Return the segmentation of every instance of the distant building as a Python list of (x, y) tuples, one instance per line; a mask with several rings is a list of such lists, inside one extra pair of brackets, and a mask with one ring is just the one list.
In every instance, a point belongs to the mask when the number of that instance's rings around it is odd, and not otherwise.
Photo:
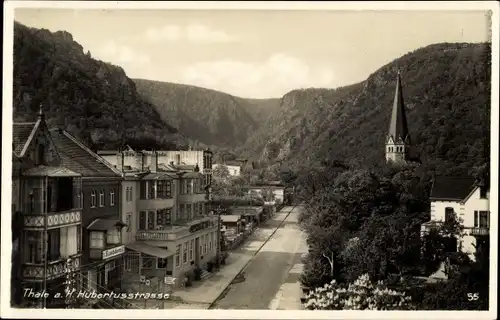
[(239, 161), (227, 161), (224, 163), (218, 164), (214, 164), (212, 165), (212, 169), (214, 170), (218, 167), (223, 166), (227, 167), (228, 171), (230, 176), (236, 177), (241, 175), (243, 166), (244, 163)]
[(248, 194), (251, 196), (259, 196), (263, 197), (266, 192), (271, 192), (273, 196), (272, 200), (277, 202), (284, 203), (285, 197), (285, 186), (279, 181), (272, 181), (264, 183), (248, 186)]
[(422, 225), (422, 232), (425, 233), (450, 219), (454, 216), (458, 218), (464, 228), (464, 234), (457, 240), (455, 248), (450, 249), (454, 251), (460, 251), (468, 254), (470, 258), (474, 260), (474, 254), (479, 250), (489, 251), (490, 208), (489, 203), (490, 191), (486, 186), (480, 183), (476, 183), (475, 179), (470, 177), (436, 177), (433, 183), (430, 199), (431, 201), (431, 216), (430, 221)]

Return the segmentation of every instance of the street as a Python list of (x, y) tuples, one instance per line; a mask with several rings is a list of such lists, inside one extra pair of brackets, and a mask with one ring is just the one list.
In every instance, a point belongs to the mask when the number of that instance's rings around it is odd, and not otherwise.
[[(308, 250), (305, 241), (306, 234), (299, 230), (297, 222), (300, 206), (291, 211), (290, 215), (284, 220), (280, 219), (281, 214), (267, 222), (258, 229), (257, 237), (260, 232), (263, 236), (265, 242), (265, 236), (271, 233), (278, 228), (268, 241), (262, 246), (245, 246), (238, 251), (258, 251), (257, 253), (242, 272), (242, 276), (237, 277), (216, 302), (212, 305), (211, 309), (300, 309), (300, 297), (301, 293), (298, 278), (301, 266), (300, 261), (300, 256)], [(282, 212), (289, 212), (292, 207), (284, 207)]]

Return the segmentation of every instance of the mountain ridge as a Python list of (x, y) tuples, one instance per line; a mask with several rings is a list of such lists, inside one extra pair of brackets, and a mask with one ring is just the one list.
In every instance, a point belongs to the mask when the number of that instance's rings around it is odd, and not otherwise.
[(248, 138), (267, 118), (273, 110), (273, 102), (277, 102), (277, 99), (246, 99), (215, 90), (190, 85), (136, 78), (133, 80), (139, 93), (143, 99), (151, 102), (164, 120), (170, 122), (184, 134), (205, 144), (233, 148), (246, 142)]
[[(423, 161), (435, 164), (437, 172), (449, 172), (446, 166), (455, 167), (457, 172), (466, 172), (468, 167), (476, 166), (488, 160), (490, 97), (491, 48), (489, 43), (470, 44), (466, 43), (440, 43), (417, 49), (398, 58), (374, 71), (363, 81), (356, 84), (334, 89), (297, 89), (285, 94), (280, 101), (280, 108), (265, 125), (258, 130), (240, 150), (243, 156), (250, 157), (257, 154), (257, 160), (294, 164), (311, 164), (329, 160), (354, 161), (368, 165), (385, 163), (384, 152), (385, 135), (388, 131), (397, 71), (401, 72), (410, 133), (416, 144), (414, 148), (420, 155)], [(464, 137), (464, 131), (470, 135)]]
[(43, 104), (49, 126), (60, 126), (72, 133), (93, 149), (104, 148), (115, 149), (128, 144), (135, 147), (152, 148), (174, 148), (187, 146), (187, 139), (179, 134), (177, 129), (166, 122), (159, 120), (159, 115), (153, 106), (142, 99), (136, 91), (135, 84), (121, 67), (92, 58), (90, 51), (85, 53), (83, 47), (73, 39), (72, 35), (65, 31), (52, 32), (46, 29), (31, 28), (16, 21), (14, 25), (14, 48), (13, 107), (14, 121), (29, 121), (36, 117), (40, 104)]

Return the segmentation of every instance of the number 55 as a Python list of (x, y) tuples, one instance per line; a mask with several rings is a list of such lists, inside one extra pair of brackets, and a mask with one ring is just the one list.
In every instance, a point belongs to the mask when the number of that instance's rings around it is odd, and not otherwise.
[(475, 301), (479, 299), (479, 293), (468, 293), (467, 296), (469, 301)]

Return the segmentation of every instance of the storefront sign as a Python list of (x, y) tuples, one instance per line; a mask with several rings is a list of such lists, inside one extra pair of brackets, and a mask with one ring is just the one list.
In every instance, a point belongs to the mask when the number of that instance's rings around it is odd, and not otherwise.
[(212, 221), (205, 221), (191, 226), (189, 230), (192, 233), (208, 228), (209, 228), (214, 225)]
[(102, 253), (102, 259), (105, 260), (119, 255), (124, 253), (125, 251), (125, 247), (126, 246), (122, 245), (120, 246), (105, 250)]

